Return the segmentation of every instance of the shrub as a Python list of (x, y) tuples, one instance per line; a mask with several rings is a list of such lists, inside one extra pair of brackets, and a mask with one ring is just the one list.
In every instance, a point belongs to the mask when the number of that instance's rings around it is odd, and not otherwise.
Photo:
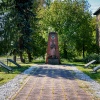
[(83, 59), (77, 58), (76, 58), (72, 61), (77, 62), (83, 62)]
[(96, 63), (100, 63), (100, 55), (96, 54), (91, 54), (87, 56), (82, 60), (86, 63), (92, 60), (96, 60)]
[(0, 81), (4, 80), (4, 78), (0, 78)]

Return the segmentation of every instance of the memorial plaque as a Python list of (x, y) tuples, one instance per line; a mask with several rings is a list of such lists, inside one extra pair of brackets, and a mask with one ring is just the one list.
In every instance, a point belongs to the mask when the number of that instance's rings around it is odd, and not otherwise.
[(60, 64), (60, 58), (59, 51), (58, 42), (58, 38), (57, 33), (53, 32), (50, 32), (48, 38), (48, 43), (47, 50), (46, 63), (49, 64)]

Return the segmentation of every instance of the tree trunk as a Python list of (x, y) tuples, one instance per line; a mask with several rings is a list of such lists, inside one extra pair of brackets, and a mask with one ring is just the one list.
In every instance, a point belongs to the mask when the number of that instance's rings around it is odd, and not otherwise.
[(22, 53), (23, 55), (22, 51), (24, 46), (23, 45), (23, 37), (22, 35), (19, 39), (19, 44), (20, 54), (19, 52), (21, 62), (25, 63), (25, 59), (23, 59)]
[(67, 53), (66, 46), (66, 42), (64, 42), (64, 46), (63, 50), (64, 54), (64, 58), (67, 58)]
[(13, 59), (16, 63), (16, 55), (13, 55)]
[(29, 52), (28, 52), (27, 51), (29, 63), (30, 62), (32, 61), (31, 53)]
[(20, 58), (21, 62), (25, 63), (25, 59), (23, 59), (22, 52), (20, 52)]
[(83, 44), (83, 59), (85, 56), (85, 52), (84, 41)]

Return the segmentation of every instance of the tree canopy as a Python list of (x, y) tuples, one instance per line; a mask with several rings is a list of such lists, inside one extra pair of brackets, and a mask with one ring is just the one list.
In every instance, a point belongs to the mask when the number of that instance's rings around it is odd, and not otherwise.
[[(76, 50), (78, 52), (83, 53), (83, 58), (84, 56), (86, 51), (88, 51), (91, 46), (92, 42), (92, 28), (90, 22), (91, 24), (92, 17), (90, 12), (88, 8), (89, 8), (89, 5), (87, 1), (85, 0), (62, 0), (64, 1), (58, 0), (60, 1), (56, 0), (55, 1), (50, 4), (52, 5), (46, 7), (42, 7), (38, 14), (39, 17), (41, 18), (40, 23), (40, 24), (42, 28), (42, 32), (47, 33), (51, 31), (56, 31), (59, 35), (59, 39), (60, 49), (63, 55), (65, 55), (66, 52), (66, 56), (67, 58), (67, 54), (72, 54), (70, 53)], [(47, 36), (46, 34), (45, 37)]]
[[(92, 47), (96, 47), (95, 38), (95, 19), (91, 16), (91, 12), (89, 10), (90, 5), (89, 4), (87, 0), (41, 0), (41, 2), (38, 0), (1, 0), (0, 3), (0, 10), (1, 8), (0, 15), (4, 15), (3, 20), (3, 30), (0, 30), (0, 37), (4, 37), (2, 41), (0, 41), (0, 45), (2, 44), (0, 51), (4, 54), (8, 52), (13, 51), (12, 52), (14, 56), (19, 55), (20, 55), (21, 61), (24, 62), (23, 53), (26, 52), (29, 60), (30, 62), (34, 56), (44, 56), (46, 52), (47, 41), (49, 32), (53, 31), (58, 32), (60, 53), (61, 57), (72, 59), (72, 57), (79, 56), (84, 56), (89, 53), (96, 52), (96, 50)], [(4, 49), (7, 48), (6, 50)]]

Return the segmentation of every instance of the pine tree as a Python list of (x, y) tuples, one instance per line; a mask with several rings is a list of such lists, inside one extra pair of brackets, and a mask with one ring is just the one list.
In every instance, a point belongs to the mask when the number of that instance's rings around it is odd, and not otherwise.
[(30, 54), (31, 48), (31, 44), (30, 46), (31, 39), (31, 35), (32, 31), (30, 25), (30, 17), (34, 16), (34, 15), (31, 11), (33, 3), (33, 0), (15, 0), (15, 7), (16, 11), (18, 14), (19, 21), (18, 19), (19, 22), (18, 23), (18, 28), (19, 26), (21, 37), (20, 35), (19, 42), (19, 46), (21, 61), (24, 62), (24, 60), (22, 57), (22, 54), (25, 49), (28, 55), (29, 61), (30, 63), (31, 60), (31, 52)]
[(25, 62), (25, 60), (24, 60), (22, 55), (24, 51), (27, 52), (28, 56), (29, 62), (32, 60), (31, 53), (32, 50), (31, 45), (32, 43), (31, 42), (32, 38), (31, 40), (32, 33), (31, 24), (31, 19), (34, 18), (35, 18), (35, 16), (32, 11), (33, 7), (33, 1), (36, 1), (34, 0), (5, 0), (5, 2), (2, 0), (2, 2), (0, 3), (2, 11), (2, 12), (6, 12), (8, 14), (5, 17), (5, 28), (4, 26), (5, 31), (9, 37), (10, 34), (12, 38), (13, 39), (9, 40), (15, 42), (13, 43), (14, 45), (13, 49), (13, 53), (16, 57), (16, 52), (19, 53), (20, 57), (22, 62)]

